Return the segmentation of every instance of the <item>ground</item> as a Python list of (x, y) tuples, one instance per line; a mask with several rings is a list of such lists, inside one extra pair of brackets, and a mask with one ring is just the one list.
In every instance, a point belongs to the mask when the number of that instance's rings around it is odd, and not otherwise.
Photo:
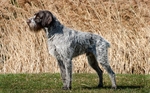
[(55, 74), (43, 73), (45, 74), (1, 74), (0, 77), (0, 93), (41, 93), (95, 93), (99, 92), (104, 93), (149, 93), (150, 91), (150, 75), (138, 75), (132, 74), (134, 75), (126, 74), (118, 74), (116, 75), (117, 81), (118, 89), (115, 90), (111, 89), (111, 84), (109, 78), (107, 74), (104, 74), (104, 87), (102, 88), (98, 88), (96, 87), (98, 82), (98, 77), (95, 73), (91, 74), (87, 73), (77, 74), (73, 74), (72, 90), (68, 90), (66, 91), (61, 89), (62, 85), (62, 82), (59, 73)]

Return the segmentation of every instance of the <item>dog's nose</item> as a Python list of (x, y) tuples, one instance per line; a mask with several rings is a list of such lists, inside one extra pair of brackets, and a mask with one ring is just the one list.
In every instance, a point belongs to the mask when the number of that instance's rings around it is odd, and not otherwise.
[(31, 20), (27, 19), (26, 21), (28, 24), (31, 23)]

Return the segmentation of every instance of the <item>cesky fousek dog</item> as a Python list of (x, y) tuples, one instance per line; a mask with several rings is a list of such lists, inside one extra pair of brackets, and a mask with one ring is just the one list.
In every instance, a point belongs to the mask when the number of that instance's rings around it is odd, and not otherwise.
[(86, 54), (88, 61), (88, 62), (92, 68), (96, 71), (99, 77), (99, 82), (98, 87), (102, 87), (103, 85), (103, 73), (99, 66), (98, 67), (98, 63), (100, 63), (108, 73), (112, 84), (112, 88), (116, 89), (117, 87), (116, 85), (115, 74), (111, 68), (108, 61), (108, 52), (107, 52), (110, 45), (104, 38), (98, 35), (87, 32), (83, 32), (74, 30), (66, 27), (60, 23), (57, 19), (51, 12), (46, 10), (43, 10), (36, 13), (35, 14), (35, 15), (27, 20), (27, 23), (32, 31), (37, 32), (43, 28), (47, 36), (48, 49), (50, 54), (56, 58), (59, 66), (60, 67), (61, 75), (63, 83), (63, 88), (64, 90), (71, 89), (72, 75), (72, 58), (82, 54)]

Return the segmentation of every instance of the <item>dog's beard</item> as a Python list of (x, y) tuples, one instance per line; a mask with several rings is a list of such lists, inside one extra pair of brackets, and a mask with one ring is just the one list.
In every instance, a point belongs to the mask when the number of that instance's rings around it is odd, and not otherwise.
[(31, 31), (38, 31), (42, 29), (42, 27), (38, 24), (34, 23), (36, 22), (31, 20), (32, 22), (28, 24)]

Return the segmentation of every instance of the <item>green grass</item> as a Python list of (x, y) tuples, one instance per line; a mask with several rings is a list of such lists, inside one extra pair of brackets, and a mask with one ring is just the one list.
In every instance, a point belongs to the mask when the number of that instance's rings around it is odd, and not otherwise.
[(42, 74), (0, 74), (0, 93), (99, 93), (97, 92), (105, 93), (150, 93), (150, 75), (137, 75), (121, 74), (117, 74), (117, 81), (118, 89), (116, 90), (111, 89), (111, 84), (108, 75), (105, 75), (104, 73), (104, 87), (102, 88), (96, 88), (96, 87), (98, 83), (98, 78), (96, 74), (90, 74), (86, 73), (82, 74), (73, 74), (73, 77), (72, 90), (68, 90), (66, 91), (61, 89), (62, 85), (61, 79), (60, 78), (60, 74), (51, 74), (46, 73)]

